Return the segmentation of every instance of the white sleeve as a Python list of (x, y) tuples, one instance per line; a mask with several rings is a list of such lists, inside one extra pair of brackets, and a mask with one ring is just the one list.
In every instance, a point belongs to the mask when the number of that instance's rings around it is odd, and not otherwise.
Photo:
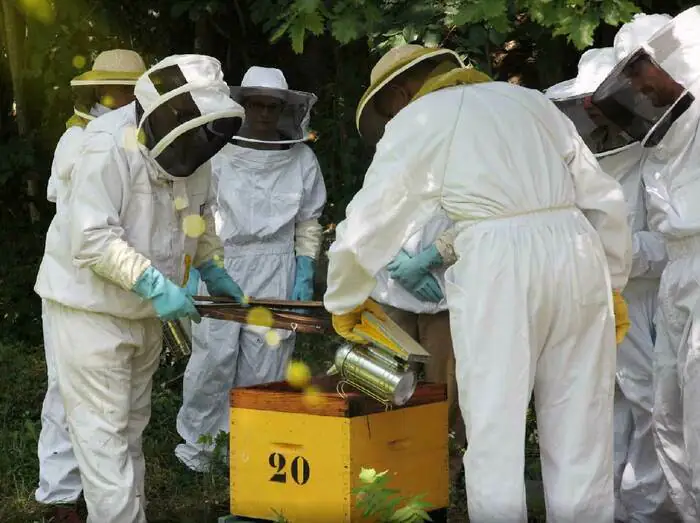
[(577, 133), (572, 123), (567, 119), (571, 143), (571, 148), (567, 160), (574, 181), (577, 207), (581, 209), (598, 233), (604, 249), (608, 264), (613, 288), (618, 290), (624, 288), (629, 276), (632, 260), (632, 243), (631, 232), (627, 219), (628, 210), (620, 184), (614, 179), (603, 171), (594, 156)]
[(72, 190), (68, 205), (72, 255), (74, 264), (79, 267), (88, 267), (97, 274), (126, 290), (131, 290), (138, 279), (151, 264), (150, 260), (138, 252), (124, 240), (125, 232), (120, 223), (120, 215), (129, 186), (130, 174), (126, 160), (121, 154), (113, 137), (106, 133), (86, 134), (81, 154), (73, 174)]
[(308, 146), (303, 144), (296, 146), (302, 148), (301, 160), (303, 171), (303, 191), (300, 209), (296, 217), (295, 236), (295, 251), (297, 256), (307, 256), (317, 260), (322, 241), (322, 228), (318, 221), (323, 211), (327, 197), (325, 184), (318, 161), (314, 153)]
[[(335, 314), (346, 313), (364, 302), (371, 294), (376, 284), (374, 275), (395, 256), (410, 236), (419, 231), (439, 210), (446, 163), (452, 138), (453, 120), (457, 115), (437, 114), (419, 100), (406, 107), (387, 125), (384, 136), (377, 145), (376, 153), (365, 177), (363, 186), (347, 207), (346, 218), (337, 227), (335, 241), (329, 250), (328, 281), (324, 302), (326, 309)], [(421, 115), (422, 125), (415, 125), (416, 114)]]
[(638, 231), (633, 236), (633, 251), (632, 266), (630, 278), (640, 277), (645, 278), (660, 278), (668, 260), (665, 241), (662, 233), (647, 231)]
[(50, 175), (47, 186), (47, 200), (55, 204), (59, 198), (63, 196), (60, 192), (60, 185), (69, 183), (72, 171), (74, 167), (82, 145), (84, 129), (78, 126), (74, 126), (67, 129), (60, 138), (55, 150), (52, 162)]
[(647, 198), (650, 196), (646, 189), (646, 185), (642, 182), (642, 192), (643, 196), (639, 200), (637, 212), (642, 215), (645, 226), (645, 230), (639, 230), (633, 234), (633, 253), (632, 266), (630, 278), (635, 278), (637, 277), (655, 279), (660, 277), (668, 261), (665, 238), (661, 232), (652, 232), (648, 230), (647, 214)]
[(47, 185), (47, 200), (52, 203), (57, 203), (57, 190), (55, 178), (52, 173), (49, 178)]

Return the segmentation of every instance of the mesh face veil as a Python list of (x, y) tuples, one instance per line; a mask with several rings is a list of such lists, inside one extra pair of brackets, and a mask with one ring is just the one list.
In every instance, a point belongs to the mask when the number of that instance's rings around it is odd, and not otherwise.
[(632, 137), (604, 116), (601, 112), (591, 101), (591, 95), (614, 67), (616, 61), (613, 47), (588, 49), (580, 58), (576, 77), (550, 87), (545, 93), (553, 102), (574, 124), (578, 132), (591, 151), (598, 156), (606, 155), (626, 147), (635, 142)]
[(643, 46), (617, 65), (595, 92), (591, 101), (605, 116), (632, 138), (641, 142), (643, 147), (653, 147), (658, 145), (673, 124), (690, 106), (694, 100), (694, 96), (671, 76), (651, 55)]
[(213, 58), (195, 55), (169, 57), (144, 74), (137, 84), (136, 89), (139, 130), (144, 145), (148, 150), (152, 159), (168, 174), (177, 178), (188, 177), (213, 156), (237, 133), (243, 121), (244, 109), (230, 98), (227, 85), (223, 81), (219, 63)]
[(258, 102), (253, 103), (247, 100), (254, 97), (260, 97), (273, 101), (277, 109), (276, 129), (278, 138), (273, 140), (267, 140), (251, 138), (247, 128), (251, 123), (251, 118), (247, 119), (235, 137), (236, 140), (263, 143), (291, 144), (311, 139), (311, 135), (309, 127), (311, 111), (317, 100), (316, 94), (289, 89), (283, 73), (280, 69), (253, 66), (245, 73), (240, 86), (230, 86), (230, 92), (232, 99), (247, 109), (254, 110)]
[[(615, 40), (615, 51), (620, 62), (595, 92), (593, 102), (604, 114), (647, 147), (656, 146), (689, 109), (695, 100), (697, 86), (700, 79), (700, 30), (700, 6), (693, 6), (667, 22), (667, 15), (647, 16), (634, 20), (622, 28)], [(695, 124), (683, 117), (683, 126)], [(697, 109), (693, 108), (688, 114), (696, 113)]]
[(633, 137), (607, 119), (591, 102), (591, 93), (582, 95), (552, 101), (574, 124), (586, 144), (594, 154), (601, 155), (624, 148), (636, 141)]

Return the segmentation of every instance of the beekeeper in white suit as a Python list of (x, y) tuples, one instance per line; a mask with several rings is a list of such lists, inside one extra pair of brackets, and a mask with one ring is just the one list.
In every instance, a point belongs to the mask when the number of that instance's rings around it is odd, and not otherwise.
[(166, 58), (141, 76), (135, 86), (136, 102), (96, 119), (86, 127), (83, 147), (73, 171), (66, 212), (69, 226), (51, 253), (52, 265), (40, 278), (35, 289), (46, 301), (46, 312), (50, 317), (49, 341), (55, 350), (59, 384), (88, 509), (88, 523), (144, 523), (144, 461), (141, 438), (150, 416), (152, 378), (159, 361), (163, 320), (185, 318), (200, 321), (191, 297), (183, 288), (190, 265), (197, 268), (212, 295), (233, 295), (239, 288), (214, 260), (223, 253), (216, 235), (210, 207), (210, 159), (237, 131), (243, 119), (243, 109), (230, 98), (218, 61), (207, 56), (185, 55)]
[[(246, 295), (251, 297), (302, 300), (312, 300), (315, 268), (321, 245), (322, 229), (318, 221), (326, 201), (326, 188), (315, 153), (304, 143), (310, 136), (308, 129), (311, 110), (316, 100), (315, 95), (289, 89), (283, 73), (278, 69), (253, 66), (246, 72), (240, 86), (231, 87), (231, 96), (246, 109), (246, 121), (234, 142), (225, 146), (212, 160), (212, 180), (215, 199), (214, 212), (217, 232), (224, 245), (224, 265), (227, 272), (238, 281)], [(205, 318), (201, 324), (193, 327), (192, 353), (184, 376), (183, 403), (177, 418), (177, 430), (185, 442), (176, 447), (176, 457), (191, 470), (203, 472), (209, 468), (212, 452), (211, 446), (200, 443), (200, 436), (209, 435), (214, 438), (222, 431), (229, 432), (229, 392), (231, 388), (255, 385), (283, 379), (295, 342), (294, 332)]]
[(700, 312), (698, 300), (700, 296), (700, 208), (697, 204), (700, 193), (700, 148), (697, 143), (697, 130), (700, 120), (700, 58), (700, 6), (694, 6), (670, 20), (661, 15), (639, 16), (621, 28), (615, 39), (614, 46), (617, 60), (621, 62), (594, 93), (593, 103), (611, 120), (640, 142), (645, 149), (640, 168), (646, 187), (649, 230), (664, 234), (669, 260), (661, 278), (656, 328), (653, 421), (660, 463), (670, 486), (672, 499), (686, 522), (699, 521), (700, 476)]
[(349, 205), (329, 252), (328, 285), (325, 301), (337, 332), (351, 341), (361, 341), (352, 331), (365, 308), (382, 313), (377, 303), (367, 299), (376, 284), (374, 275), (396, 255), (405, 241), (442, 208), (456, 224), (455, 247), (458, 261), (448, 269), (446, 279), (460, 403), (466, 426), (468, 446), (464, 459), (469, 519), (476, 522), (527, 522), (523, 473), (526, 411), (534, 387), (538, 418), (548, 522), (612, 521), (614, 509), (612, 468), (613, 406), (616, 341), (614, 306), (619, 315), (619, 337), (625, 336), (625, 306), (618, 291), (626, 284), (631, 262), (631, 235), (626, 220), (627, 211), (620, 185), (603, 172), (571, 123), (543, 94), (511, 84), (487, 81), (476, 72), (462, 68), (454, 52), (409, 45), (393, 49), (373, 68), (370, 87), (358, 106), (358, 126), (361, 134), (378, 138), (387, 123), (362, 188)]
[(654, 317), (658, 302), (659, 279), (667, 260), (664, 238), (660, 233), (648, 231), (644, 187), (641, 177), (640, 162), (643, 151), (641, 145), (605, 120), (590, 102), (590, 96), (616, 65), (614, 48), (589, 49), (580, 58), (577, 78), (550, 87), (545, 93), (573, 122), (586, 143), (596, 156), (603, 170), (621, 183), (629, 210), (628, 220), (633, 233), (633, 254), (630, 280), (622, 293), (627, 302), (631, 324), (630, 330), (618, 349), (615, 398), (615, 478), (616, 520), (628, 522), (672, 522), (675, 516), (669, 513), (668, 487), (658, 462), (652, 429)]
[[(139, 76), (145, 72), (146, 67), (139, 54), (130, 50), (115, 49), (101, 52), (96, 58), (91, 69), (70, 81), (75, 100), (73, 116), (66, 123), (67, 129), (58, 142), (54, 155), (47, 190), (47, 199), (56, 204), (56, 213), (47, 232), (46, 246), (48, 255), (41, 267), (42, 272), (51, 272), (52, 262), (51, 253), (62, 240), (67, 225), (65, 219), (65, 201), (70, 185), (70, 176), (83, 141), (84, 129), (88, 122), (110, 111), (131, 103), (134, 99), (134, 86)], [(78, 466), (70, 441), (63, 404), (57, 381), (55, 358), (49, 340), (48, 316), (43, 313), (44, 341), (47, 366), (47, 389), (42, 408), (41, 418), (42, 426), (38, 443), (39, 469), (39, 485), (34, 495), (39, 503), (52, 505), (53, 519), (67, 523), (76, 523), (80, 522), (76, 505), (82, 491)]]

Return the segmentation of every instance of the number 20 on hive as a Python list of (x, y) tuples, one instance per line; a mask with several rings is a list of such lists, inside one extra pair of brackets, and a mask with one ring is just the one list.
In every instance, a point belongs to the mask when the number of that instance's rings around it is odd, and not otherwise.
[(302, 456), (295, 456), (287, 467), (287, 457), (281, 453), (274, 452), (269, 455), (268, 462), (270, 466), (274, 471), (269, 481), (279, 483), (288, 483), (288, 472), (291, 477), (292, 481), (298, 485), (303, 486), (309, 481), (311, 472), (309, 462)]

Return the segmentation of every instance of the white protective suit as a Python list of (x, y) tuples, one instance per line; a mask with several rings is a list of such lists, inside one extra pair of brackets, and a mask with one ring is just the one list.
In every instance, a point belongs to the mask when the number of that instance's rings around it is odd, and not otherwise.
[(633, 259), (630, 280), (623, 292), (628, 308), (631, 325), (626, 337), (618, 349), (617, 366), (617, 384), (615, 400), (615, 482), (619, 519), (631, 522), (651, 522), (666, 523), (674, 520), (674, 516), (668, 510), (668, 485), (659, 464), (652, 428), (654, 320), (658, 304), (659, 278), (667, 260), (665, 245), (661, 234), (647, 231), (644, 189), (638, 164), (642, 153), (640, 144), (598, 159), (602, 168), (621, 183), (630, 212), (629, 220), (633, 233)]
[[(298, 143), (287, 150), (262, 150), (229, 144), (212, 160), (212, 184), (216, 199), (215, 210), (216, 230), (224, 245), (224, 262), (226, 270), (239, 284), (246, 295), (261, 298), (290, 299), (294, 284), (296, 256), (318, 257), (321, 243), (321, 228), (318, 221), (326, 201), (326, 188), (315, 153), (306, 144)], [(176, 447), (176, 455), (185, 465), (196, 471), (208, 470), (212, 448), (197, 442), (201, 436), (208, 434), (214, 438), (222, 431), (229, 432), (229, 392), (231, 388), (255, 385), (284, 379), (288, 360), (294, 350), (294, 332), (204, 318), (201, 324), (192, 326), (192, 354), (186, 369), (183, 386), (183, 404), (177, 416), (177, 431), (186, 442)], [(203, 286), (200, 293), (207, 294)]]
[[(47, 199), (57, 205), (57, 212), (59, 211), (58, 207), (61, 203), (65, 203), (65, 197), (68, 192), (68, 188), (70, 183), (70, 177), (78, 154), (82, 145), (82, 138), (84, 127), (77, 125), (73, 125), (67, 129), (61, 137), (57, 145), (52, 163), (50, 176), (47, 185)], [(101, 104), (97, 103), (92, 108), (88, 116), (90, 121), (111, 111), (110, 109)]]
[[(65, 216), (56, 215), (60, 233), (48, 238), (35, 289), (46, 303), (49, 330), (47, 340), (55, 353), (59, 385), (89, 513), (88, 523), (145, 523), (144, 466), (141, 438), (150, 416), (152, 378), (160, 358), (162, 326), (151, 304), (130, 290), (151, 264), (176, 283), (185, 278), (185, 256), (192, 257), (194, 266), (221, 254), (221, 245), (215, 233), (209, 193), (210, 167), (207, 161), (191, 177), (174, 179), (159, 168), (137, 137), (137, 120), (134, 102), (92, 121), (85, 129), (83, 145), (72, 174)], [(199, 122), (243, 116), (243, 109), (230, 99), (218, 62), (210, 57), (187, 55), (167, 58), (143, 75), (136, 84), (135, 94), (145, 111), (166, 104), (174, 91), (159, 95), (148, 75), (165, 68), (179, 69), (188, 83), (178, 90), (189, 93), (202, 112)], [(183, 234), (182, 219), (191, 214), (201, 215), (208, 227), (198, 239)], [(192, 120), (175, 129), (170, 137), (173, 141)]]
[(347, 218), (338, 226), (336, 240), (329, 252), (328, 286), (325, 307), (334, 314), (347, 313), (365, 301), (375, 286), (374, 275), (394, 257), (404, 242), (442, 208), (456, 224), (455, 251), (459, 260), (447, 270), (447, 296), (455, 355), (460, 404), (466, 427), (468, 446), (464, 460), (470, 521), (527, 522), (523, 475), (526, 408), (534, 388), (538, 418), (548, 522), (612, 522), (614, 509), (612, 467), (613, 397), (616, 348), (611, 288), (624, 288), (629, 273), (631, 241), (623, 195), (619, 184), (604, 173), (570, 121), (541, 93), (506, 83), (492, 82), (439, 90), (410, 103), (388, 123), (362, 187), (347, 208)]
[(674, 80), (690, 91), (697, 98), (676, 121), (656, 147), (646, 150), (640, 168), (646, 186), (647, 216), (650, 230), (665, 235), (669, 261), (661, 277), (656, 327), (653, 421), (660, 463), (670, 487), (671, 496), (685, 522), (699, 521), (700, 477), (700, 312), (698, 308), (700, 296), (700, 207), (696, 204), (700, 193), (700, 146), (697, 141), (700, 118), (700, 6), (685, 11), (670, 21), (663, 15), (639, 16), (621, 28), (616, 36), (614, 45), (618, 62), (642, 46)]
[[(44, 345), (47, 368), (47, 389), (42, 406), (41, 419), (41, 430), (38, 443), (39, 471), (39, 485), (35, 494), (36, 501), (46, 505), (72, 503), (78, 499), (82, 490), (78, 465), (70, 441), (63, 403), (58, 386), (56, 368), (55, 356), (49, 341), (50, 328), (48, 324), (50, 318), (45, 312), (45, 303), (42, 299), (42, 323), (44, 334)], [(65, 197), (68, 191), (71, 173), (82, 145), (84, 128), (76, 125), (68, 128), (60, 138), (55, 151), (47, 188), (47, 199), (56, 204), (56, 215), (61, 217), (52, 220), (47, 233), (47, 242), (55, 243), (61, 236), (60, 225), (64, 220)], [(97, 103), (89, 113), (93, 119), (110, 111), (105, 107)]]
[[(621, 148), (599, 153), (597, 157), (603, 170), (621, 183), (629, 211), (628, 221), (633, 233), (633, 253), (630, 280), (622, 293), (627, 303), (631, 326), (625, 339), (618, 349), (615, 400), (615, 478), (616, 520), (628, 522), (669, 522), (673, 517), (664, 510), (668, 507), (668, 488), (657, 459), (651, 426), (653, 401), (652, 384), (654, 333), (653, 321), (657, 305), (659, 279), (667, 259), (663, 235), (646, 230), (646, 207), (639, 163), (644, 150), (637, 141)], [(592, 94), (617, 63), (613, 47), (585, 51), (579, 63), (578, 76), (573, 81), (565, 81), (546, 90), (547, 96), (556, 102), (568, 99), (578, 99)]]

